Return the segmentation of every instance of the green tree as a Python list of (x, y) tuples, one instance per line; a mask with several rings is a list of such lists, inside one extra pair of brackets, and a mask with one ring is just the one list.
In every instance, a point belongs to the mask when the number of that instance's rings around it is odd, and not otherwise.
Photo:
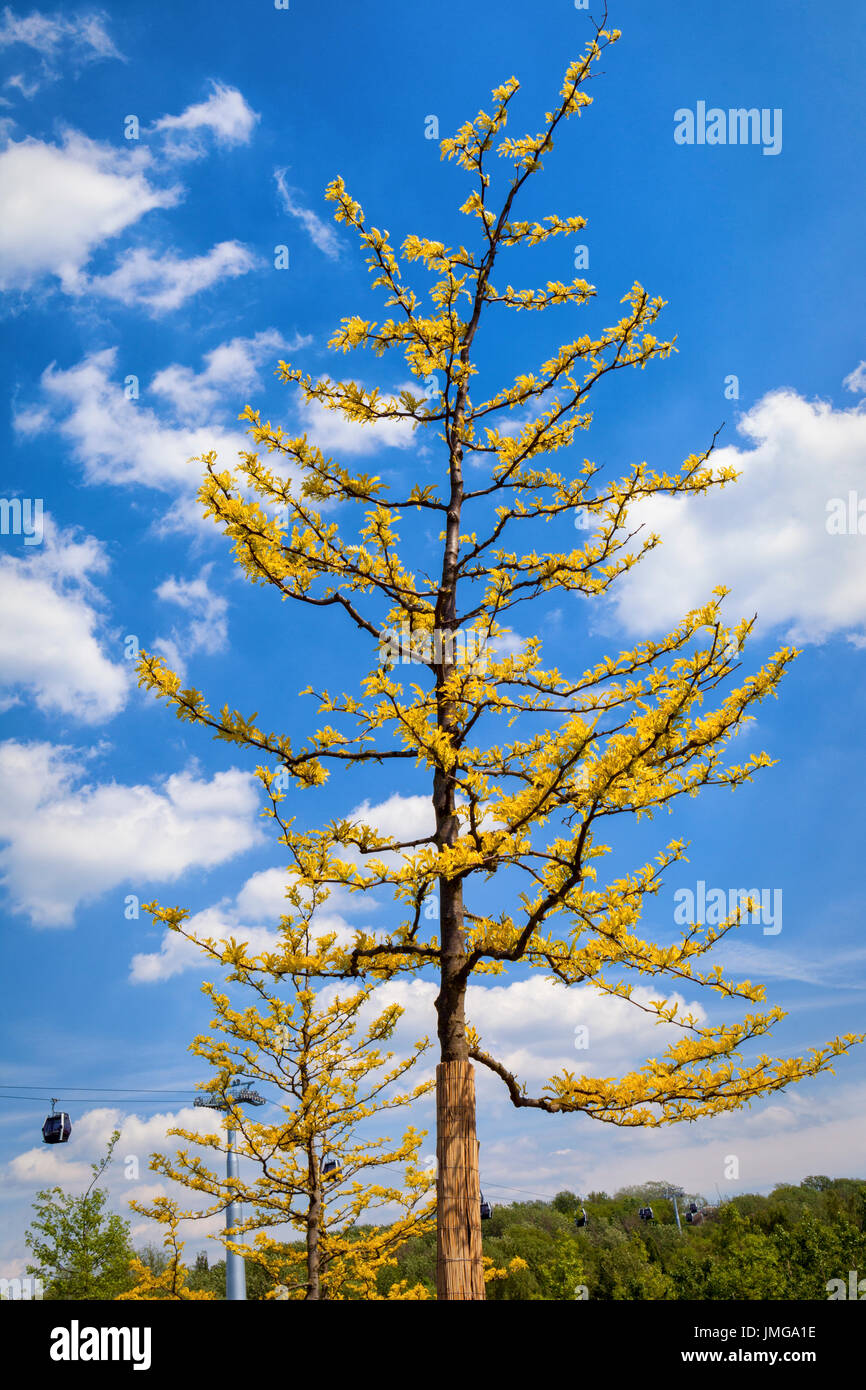
[(645, 1243), (636, 1232), (627, 1233), (613, 1225), (606, 1225), (595, 1235), (591, 1249), (594, 1258), (588, 1264), (587, 1274), (583, 1282), (587, 1283), (591, 1299), (623, 1301), (638, 1301), (661, 1300), (676, 1297), (674, 1285), (660, 1265), (651, 1259)]
[(128, 1289), (133, 1282), (130, 1267), (133, 1256), (128, 1223), (107, 1208), (108, 1197), (100, 1183), (111, 1162), (121, 1132), (115, 1130), (110, 1137), (105, 1155), (91, 1165), (92, 1179), (84, 1194), (67, 1194), (58, 1186), (38, 1191), (33, 1207), (34, 1217), (24, 1240), (34, 1256), (34, 1263), (27, 1265), (27, 1272), (43, 1280), (45, 1300), (110, 1300)]
[(774, 1232), (773, 1239), (785, 1280), (785, 1297), (800, 1300), (827, 1298), (827, 1281), (840, 1278), (847, 1282), (849, 1271), (862, 1269), (866, 1260), (866, 1242), (861, 1232), (844, 1218), (830, 1222), (818, 1220), (811, 1211), (805, 1211), (796, 1224), (781, 1226)]
[(734, 1300), (774, 1300), (786, 1297), (785, 1274), (775, 1242), (740, 1212), (736, 1204), (730, 1203), (723, 1211), (713, 1226), (708, 1240), (695, 1245), (695, 1252), (704, 1247), (711, 1258), (702, 1260), (697, 1256), (690, 1261), (686, 1254), (678, 1264), (677, 1296), (686, 1299)]

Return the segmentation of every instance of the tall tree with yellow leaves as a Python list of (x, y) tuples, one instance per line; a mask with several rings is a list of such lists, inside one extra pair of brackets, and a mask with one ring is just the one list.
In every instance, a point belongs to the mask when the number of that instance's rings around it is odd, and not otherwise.
[[(509, 137), (504, 131), (519, 84), (513, 76), (493, 91), (493, 106), (440, 143), (442, 158), (457, 161), (472, 185), (461, 210), (477, 228), (470, 248), (409, 234), (398, 254), (337, 177), (326, 190), (337, 220), (355, 230), (391, 316), (379, 323), (348, 316), (330, 341), (335, 350), (400, 351), (426, 393), (386, 395), (350, 380), (315, 379), (282, 361), (278, 374), (309, 402), (360, 426), (410, 421), (440, 453), (442, 484), (409, 480), (398, 494), (379, 477), (352, 472), (308, 441), (245, 411), (254, 446), (276, 457), (273, 471), (256, 452), (243, 453), (234, 473), (207, 453), (199, 496), (206, 514), (222, 528), (251, 583), (271, 585), (283, 599), (338, 612), (370, 641), (372, 668), (357, 691), (317, 696), (328, 723), (304, 741), (264, 731), (238, 710), (215, 711), (153, 655), (142, 654), (139, 680), (186, 719), (262, 757), (258, 770), (289, 853), (298, 913), (335, 884), (360, 892), (390, 887), (403, 919), (386, 934), (358, 933), (351, 945), (321, 940), (305, 963), (316, 975), (380, 981), (428, 969), (438, 976), (438, 1287), (442, 1299), (483, 1299), (473, 1060), (500, 1076), (514, 1104), (624, 1125), (666, 1124), (730, 1110), (830, 1067), (858, 1039), (849, 1034), (800, 1059), (740, 1056), (783, 1015), (776, 1007), (719, 1026), (680, 1016), (664, 994), (664, 981), (705, 986), (732, 1001), (761, 1004), (764, 989), (697, 966), (739, 916), (714, 927), (691, 923), (673, 944), (657, 944), (639, 934), (642, 906), (686, 848), (675, 839), (635, 872), (599, 886), (598, 861), (611, 850), (601, 837), (619, 815), (647, 818), (705, 787), (737, 787), (772, 761), (765, 753), (728, 765), (725, 750), (759, 701), (774, 693), (796, 651), (786, 646), (740, 684), (732, 680), (752, 624), (723, 625), (720, 588), (667, 635), (570, 674), (545, 667), (537, 637), (515, 656), (495, 652), (511, 612), (552, 591), (598, 600), (659, 541), (628, 527), (632, 504), (656, 495), (691, 497), (734, 480), (733, 469), (713, 466), (712, 445), (667, 474), (637, 464), (617, 480), (585, 458), (571, 479), (549, 466), (549, 455), (569, 448), (590, 423), (589, 394), (605, 377), (667, 357), (674, 345), (652, 333), (664, 303), (635, 283), (624, 296), (625, 314), (607, 329), (578, 336), (504, 386), (488, 385), (478, 350), (479, 327), (516, 314), (587, 305), (596, 292), (583, 278), (529, 290), (494, 285), (494, 271), (513, 249), (533, 247), (584, 227), (580, 215), (517, 221), (515, 206), (569, 120), (593, 101), (585, 89), (601, 54), (620, 38), (603, 20), (580, 59), (569, 64), (559, 96), (536, 135)], [(629, 1001), (682, 1032), (662, 1056), (617, 1080), (562, 1071), (535, 1098), (488, 1050), (465, 1016), (466, 991), (473, 974), (496, 975), (518, 961), (567, 986), (585, 985)], [(335, 768), (420, 765), (429, 779), (436, 826), (421, 840), (400, 840), (358, 820), (304, 832), (281, 816), (284, 787), (317, 788)], [(441, 525), (441, 563), (433, 576), (421, 572), (421, 556), (402, 553), (397, 525), (413, 507)], [(586, 543), (562, 552), (513, 548), (512, 537), (557, 518), (579, 519)], [(650, 1006), (632, 996), (635, 975), (660, 980), (659, 996)], [(395, 658), (409, 650), (418, 682), (404, 686)], [(519, 725), (512, 742), (496, 742), (496, 720)], [(173, 926), (173, 910), (158, 909), (156, 916)], [(406, 282), (409, 268), (427, 288)]]
[[(150, 1168), (207, 1198), (205, 1206), (180, 1213), (176, 1203), (160, 1197), (151, 1203), (131, 1202), (135, 1210), (169, 1227), (166, 1241), (175, 1251), (172, 1263), (151, 1289), (145, 1278), (139, 1297), (190, 1297), (181, 1278), (179, 1294), (163, 1292), (177, 1281), (177, 1221), (209, 1217), (238, 1202), (246, 1212), (228, 1234), (228, 1249), (254, 1260), (283, 1285), (286, 1297), (314, 1300), (376, 1297), (376, 1276), (409, 1237), (432, 1229), (432, 1174), (418, 1163), (424, 1133), (409, 1127), (399, 1141), (368, 1137), (365, 1128), (372, 1117), (405, 1108), (433, 1088), (430, 1080), (403, 1091), (399, 1085), (429, 1044), (424, 1038), (399, 1062), (383, 1049), (404, 1011), (393, 1003), (364, 1023), (359, 1017), (373, 994), (373, 985), (356, 986), (329, 999), (318, 996), (301, 962), (311, 951), (309, 927), (284, 921), (279, 947), (273, 952), (254, 956), (242, 942), (198, 938), (186, 927), (184, 912), (173, 915), (174, 929), (200, 944), (210, 960), (228, 969), (228, 979), (252, 991), (255, 1002), (240, 1010), (210, 983), (201, 987), (215, 1009), (211, 1033), (197, 1036), (190, 1049), (209, 1066), (212, 1078), (205, 1088), (225, 1112), (217, 1134), (174, 1128), (167, 1132), (215, 1153), (224, 1153), (232, 1130), (234, 1151), (255, 1177), (230, 1179), (211, 1169), (200, 1155), (184, 1148), (173, 1157), (153, 1153)], [(243, 1074), (281, 1107), (278, 1118), (258, 1122), (235, 1099), (230, 1082)], [(427, 1297), (424, 1289), (405, 1290), (401, 1283), (391, 1297)], [(371, 1223), (383, 1208), (400, 1214), (377, 1225)], [(253, 1230), (258, 1233), (252, 1246), (243, 1238)], [(385, 1171), (385, 1181), (374, 1180), (379, 1169)], [(279, 1227), (277, 1238), (266, 1233)]]

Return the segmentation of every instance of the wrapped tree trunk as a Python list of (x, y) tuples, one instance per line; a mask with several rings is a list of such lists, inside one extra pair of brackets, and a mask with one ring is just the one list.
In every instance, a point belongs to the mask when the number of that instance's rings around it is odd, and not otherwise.
[(438, 1172), (437, 1237), (437, 1297), (441, 1300), (484, 1300), (485, 1293), (481, 1255), (480, 1192), (475, 1115), (474, 1070), (469, 1060), (444, 1061), (437, 1066), (437, 1150)]
[[(437, 1299), (442, 1300), (481, 1300), (485, 1299), (480, 1228), (480, 1193), (476, 1128), (474, 1070), (470, 1061), (465, 1016), (466, 978), (463, 890), (461, 879), (439, 879), (441, 935), (440, 989), (436, 1002), (441, 1063), (437, 1066)], [(434, 801), (439, 845), (454, 845), (459, 832), (453, 778), (438, 769), (434, 777)], [(446, 707), (442, 724), (448, 728), (451, 711)]]

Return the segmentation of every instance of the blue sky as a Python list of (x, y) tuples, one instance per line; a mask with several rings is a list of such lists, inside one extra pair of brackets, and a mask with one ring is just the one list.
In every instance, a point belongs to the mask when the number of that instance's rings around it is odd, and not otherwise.
[[(116, 1118), (147, 1183), (146, 1160), (198, 1074), (185, 1046), (206, 1020), (195, 962), (173, 955), (147, 921), (124, 918), (126, 895), (177, 902), (235, 929), (272, 927), (280, 903), (279, 852), (261, 826), (251, 762), (178, 721), (135, 688), (123, 645), (128, 635), (178, 661), (193, 684), (295, 736), (312, 724), (303, 686), (349, 688), (356, 650), (343, 631), (244, 584), (215, 528), (198, 520), (192, 455), (214, 446), (226, 460), (245, 442), (236, 415), (248, 403), (369, 471), (432, 482), (436, 465), (403, 430), (366, 432), (306, 410), (271, 374), (281, 356), (316, 374), (346, 367), (325, 345), (342, 314), (377, 315), (362, 256), (323, 200), (324, 185), (339, 172), (376, 225), (453, 241), (464, 236), (465, 178), (424, 134), (430, 115), (447, 136), (511, 73), (521, 78), (515, 129), (533, 130), (589, 33), (588, 16), (568, 1), (464, 7), (290, 3), (153, 3), (2, 13), (0, 293), (4, 326), (3, 497), (44, 501), (42, 544), (0, 535), (4, 975), (4, 1094), (60, 1095), (77, 1124), (64, 1152), (39, 1147), (40, 1103), (3, 1100), (0, 1120), (7, 1230), (2, 1273), (15, 1273), (33, 1188), (53, 1180), (74, 1184)], [(851, 0), (819, 23), (807, 4), (684, 6), (620, 0), (609, 16), (624, 33), (591, 86), (595, 104), (568, 128), (521, 215), (584, 214), (593, 326), (603, 326), (635, 279), (668, 301), (662, 324), (679, 349), (669, 361), (601, 385), (591, 431), (576, 448), (619, 473), (638, 460), (671, 469), (723, 424), (722, 455), (743, 473), (725, 494), (646, 511), (665, 542), (592, 618), (555, 594), (520, 626), (561, 669), (666, 630), (721, 582), (730, 586), (729, 619), (759, 613), (750, 664), (792, 639), (804, 652), (745, 740), (781, 760), (746, 789), (678, 806), (672, 821), (617, 838), (616, 867), (634, 866), (675, 833), (693, 845), (651, 910), (653, 931), (672, 931), (675, 891), (698, 883), (782, 891), (782, 931), (746, 924), (719, 957), (790, 1011), (774, 1040), (784, 1054), (861, 1027), (866, 982), (860, 832), (866, 632), (866, 541), (855, 524), (866, 456), (866, 347), (856, 303), (862, 284), (864, 131), (860, 111), (863, 40)], [(495, 1079), (478, 1078), (483, 1181), (493, 1197), (606, 1187), (663, 1175), (708, 1194), (760, 1188), (815, 1172), (860, 1173), (866, 1061), (860, 1052), (823, 1077), (735, 1116), (646, 1134), (513, 1111)], [(607, 1076), (659, 1052), (659, 1035), (615, 1010), (556, 993), (519, 973), (469, 1006), (534, 1087), (577, 1058)], [(382, 771), (337, 779), (293, 809), (308, 825), (369, 803), (389, 826), (427, 815), (423, 782)], [(781, 111), (781, 148), (675, 143), (675, 112), (699, 106)], [(506, 379), (573, 332), (546, 313), (483, 340), (484, 367)], [(521, 284), (573, 278), (575, 246), (558, 239), (520, 263)], [(405, 987), (406, 1037), (434, 1031), (430, 982)], [(354, 358), (349, 370), (387, 390), (403, 385), (400, 363)], [(110, 1086), (167, 1092), (113, 1112), (91, 1099)], [(851, 534), (828, 531), (828, 506), (855, 493)], [(587, 1023), (594, 1040), (586, 1059), (573, 1051), (573, 1026)], [(740, 1156), (740, 1182), (723, 1176), (728, 1155)], [(139, 1189), (117, 1176), (118, 1202)], [(274, 267), (277, 247), (289, 248), (289, 269)]]

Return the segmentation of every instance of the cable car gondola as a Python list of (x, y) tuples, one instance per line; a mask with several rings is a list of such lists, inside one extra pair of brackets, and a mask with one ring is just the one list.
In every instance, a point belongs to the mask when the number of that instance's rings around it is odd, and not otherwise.
[(490, 1202), (484, 1199), (483, 1193), (481, 1194), (480, 1209), (480, 1216), (482, 1220), (492, 1218), (492, 1208)]
[(71, 1132), (71, 1122), (68, 1114), (63, 1111), (55, 1112), (56, 1098), (51, 1098), (52, 1112), (46, 1119), (42, 1128), (43, 1142), (51, 1144), (68, 1142)]
[(581, 1208), (580, 1212), (575, 1216), (574, 1223), (575, 1227), (580, 1228), (586, 1227), (588, 1220), (585, 1208)]
[(328, 1159), (323, 1163), (321, 1171), (324, 1176), (336, 1171), (337, 1163), (335, 1159)]

